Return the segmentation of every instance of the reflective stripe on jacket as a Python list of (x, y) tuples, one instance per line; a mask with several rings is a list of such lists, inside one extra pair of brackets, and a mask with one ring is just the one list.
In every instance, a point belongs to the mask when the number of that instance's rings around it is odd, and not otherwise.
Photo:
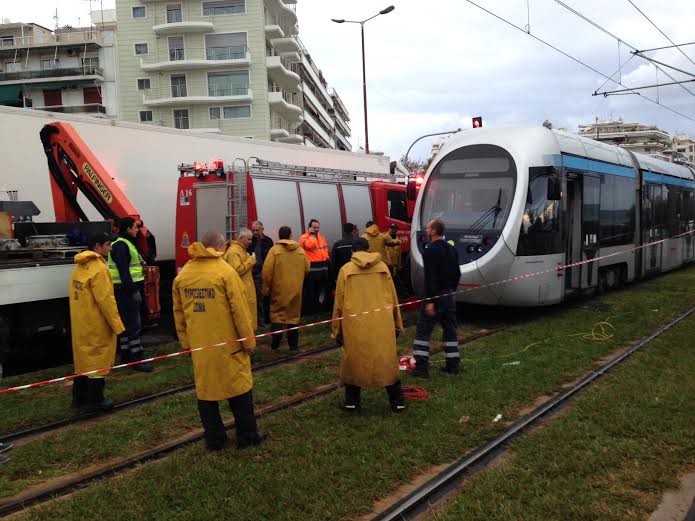
[[(135, 283), (144, 281), (143, 261), (137, 249), (133, 243), (119, 236), (112, 244), (112, 246), (119, 242), (125, 243), (128, 247), (131, 259), (130, 262), (129, 269), (132, 280)], [(108, 262), (108, 267), (114, 286), (122, 283), (117, 266), (109, 253)]]
[(299, 241), (299, 245), (305, 252), (307, 257), (311, 263), (320, 262), (327, 262), (329, 259), (328, 245), (326, 239), (319, 231), (316, 237), (307, 232), (302, 235)]

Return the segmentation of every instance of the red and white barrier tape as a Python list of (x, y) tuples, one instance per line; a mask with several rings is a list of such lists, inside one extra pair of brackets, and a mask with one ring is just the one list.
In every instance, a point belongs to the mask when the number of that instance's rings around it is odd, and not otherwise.
[(664, 243), (668, 240), (680, 238), (695, 233), (695, 229), (674, 236), (598, 257), (564, 265), (552, 267), (531, 273), (511, 277), (503, 280), (476, 286), (461, 284), (465, 288), (446, 294), (418, 299), (400, 303), (396, 306), (392, 306), (359, 312), (343, 316), (291, 327), (285, 329), (218, 343), (149, 358), (137, 361), (82, 373), (65, 376), (4, 389), (0, 389), (0, 395), (72, 380), (82, 376), (90, 376), (109, 371), (130, 367), (145, 363), (155, 362), (223, 346), (243, 342), (254, 338), (259, 339), (282, 333), (330, 324), (339, 321), (354, 318), (373, 313), (392, 310), (396, 307), (402, 307), (438, 299), (442, 297), (501, 285), (538, 276), (546, 273), (557, 272), (625, 254)]

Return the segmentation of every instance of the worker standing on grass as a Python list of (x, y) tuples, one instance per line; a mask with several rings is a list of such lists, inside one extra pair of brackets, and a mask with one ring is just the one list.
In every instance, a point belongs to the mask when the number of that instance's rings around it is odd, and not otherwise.
[[(141, 340), (142, 320), (141, 315), (142, 295), (144, 283), (144, 259), (134, 243), (135, 238), (139, 232), (139, 228), (135, 220), (129, 216), (119, 220), (119, 236), (112, 244), (112, 250), (108, 257), (108, 266), (113, 282), (118, 310), (126, 328), (124, 333), (119, 337), (121, 363), (134, 362), (144, 359), (144, 352)], [(133, 366), (136, 371), (150, 372), (154, 369), (151, 363), (144, 363)]]
[(392, 238), (389, 234), (382, 234), (377, 224), (372, 221), (368, 221), (366, 224), (366, 229), (362, 237), (368, 241), (369, 245), (369, 251), (373, 253), (379, 253), (382, 261), (387, 262), (387, 254), (386, 247), (395, 246), (400, 246), (400, 240), (396, 238)]
[(335, 242), (332, 248), (330, 259), (332, 278), (334, 283), (337, 279), (338, 273), (343, 266), (350, 261), (352, 254), (352, 246), (354, 241), (359, 235), (358, 227), (351, 223), (348, 222), (343, 225), (343, 234), (342, 238)]
[[(214, 345), (216, 346), (191, 353), (199, 411), (204, 430), (205, 441), (209, 450), (221, 450), (227, 442), (227, 435), (220, 415), (218, 401), (227, 399), (234, 417), (238, 448), (259, 444), (265, 437), (265, 433), (258, 431), (254, 411), (252, 392), (253, 383), (250, 356), (256, 345), (243, 284), (237, 272), (223, 260), (221, 251), (226, 247), (224, 237), (216, 232), (206, 232), (202, 241), (191, 244), (188, 249), (191, 259), (174, 280), (173, 289), (174, 318), (179, 341), (184, 348), (193, 349)], [(241, 342), (234, 341), (243, 338)]]
[(257, 327), (257, 306), (255, 286), (252, 271), (257, 261), (255, 254), (248, 255), (247, 249), (251, 243), (252, 232), (245, 227), (237, 232), (237, 240), (231, 240), (227, 242), (223, 259), (238, 273), (245, 288), (245, 299), (249, 309), (253, 330), (256, 331)]
[(257, 312), (257, 318), (258, 324), (262, 327), (270, 322), (269, 311), (269, 300), (263, 297), (262, 292), (262, 270), (265, 259), (268, 253), (274, 244), (271, 238), (264, 235), (264, 226), (262, 222), (255, 220), (252, 224), (252, 229), (253, 237), (251, 243), (248, 248), (248, 253), (255, 255), (256, 263), (253, 268), (253, 276), (256, 290)]
[[(279, 241), (269, 252), (263, 267), (263, 294), (270, 297), (270, 307), (271, 331), (276, 332), (299, 324), (301, 315), (302, 303), (302, 290), (305, 276), (310, 271), (310, 263), (303, 250), (295, 241), (291, 240), (291, 228), (284, 226), (279, 229)], [(298, 350), (299, 330), (287, 331), (288, 343), (290, 350)], [(276, 333), (272, 335), (271, 346), (273, 350), (278, 349), (283, 333)]]
[(310, 263), (310, 272), (305, 281), (303, 295), (304, 309), (306, 314), (310, 315), (320, 312), (323, 304), (327, 295), (328, 287), (329, 254), (327, 242), (325, 238), (320, 232), (320, 224), (318, 220), (310, 218), (308, 230), (300, 237), (299, 246), (305, 251)]
[[(351, 412), (360, 409), (360, 395), (362, 387), (385, 387), (393, 411), (400, 412), (406, 408), (399, 373), (396, 337), (404, 330), (396, 291), (388, 268), (377, 253), (368, 253), (369, 245), (364, 238), (356, 238), (352, 246), (353, 254), (350, 262), (341, 269), (338, 278), (333, 314), (333, 336), (344, 346), (340, 368), (340, 378), (345, 386), (345, 401), (341, 408)], [(382, 310), (345, 320), (336, 319), (368, 310)]]
[(394, 223), (389, 226), (388, 237), (393, 241), (397, 242), (397, 244), (393, 243), (390, 245), (386, 246), (386, 263), (394, 277), (401, 266), (401, 259), (402, 255), (401, 250), (401, 242), (397, 236), (398, 226)]
[[(125, 329), (118, 312), (112, 281), (105, 260), (111, 248), (111, 238), (107, 233), (103, 233), (88, 239), (88, 250), (80, 253), (74, 257), (75, 266), (69, 284), (69, 302), (73, 356), (75, 373), (83, 373), (111, 367), (115, 361), (117, 338)], [(73, 379), (72, 407), (81, 407), (87, 405), (90, 411), (107, 410), (113, 408), (113, 402), (104, 398), (105, 376), (109, 373), (109, 369), (87, 376), (79, 376)]]
[(423, 251), (423, 257), (425, 277), (425, 297), (432, 300), (425, 301), (421, 308), (416, 328), (413, 354), (417, 365), (413, 375), (419, 377), (429, 377), (429, 349), (431, 335), (436, 324), (441, 323), (443, 330), (443, 342), (446, 363), (443, 370), (450, 374), (458, 374), (460, 370), (460, 355), (458, 345), (457, 324), (455, 295), (460, 279), (460, 266), (456, 249), (444, 240), (444, 223), (440, 220), (436, 219), (427, 224), (427, 234), (430, 240)]

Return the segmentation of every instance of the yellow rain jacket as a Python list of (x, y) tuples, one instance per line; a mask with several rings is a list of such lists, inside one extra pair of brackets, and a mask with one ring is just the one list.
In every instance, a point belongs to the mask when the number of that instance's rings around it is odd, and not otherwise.
[(263, 296), (270, 296), (270, 317), (272, 323), (287, 324), (298, 324), (300, 320), (302, 301), (302, 293), (305, 275), (310, 271), (310, 263), (303, 249), (294, 240), (279, 240), (276, 245), (271, 248), (264, 262), (262, 273), (263, 283)]
[(245, 289), (245, 293), (254, 332), (257, 328), (257, 303), (255, 287), (252, 270), (253, 267), (256, 263), (256, 259), (250, 256), (244, 246), (237, 241), (229, 240), (226, 245), (226, 249), (223, 258), (230, 266), (236, 270), (240, 277)]
[[(401, 243), (400, 239), (394, 239), (398, 243), (390, 246), (386, 246), (386, 259), (385, 261), (388, 266), (396, 269), (401, 267), (402, 254), (401, 249)], [(384, 234), (389, 239), (394, 241), (388, 232)]]
[[(198, 241), (187, 248), (191, 258), (174, 280), (173, 289), (174, 316), (177, 333), (182, 346), (191, 349), (224, 342), (229, 344), (192, 353), (197, 398), (201, 400), (218, 401), (241, 395), (253, 389), (250, 356), (244, 349), (254, 349), (256, 345), (243, 285), (237, 272), (222, 259), (222, 254), (211, 249), (207, 249)], [(229, 342), (240, 338), (248, 338), (243, 343)]]
[[(396, 331), (403, 331), (403, 325), (396, 291), (387, 266), (381, 262), (378, 253), (354, 252), (351, 260), (339, 271), (333, 313), (333, 319), (359, 312), (382, 309), (381, 311), (333, 322), (333, 337), (342, 337), (344, 344), (339, 374), (342, 382), (362, 387), (382, 387), (394, 384), (399, 378), (398, 357), (396, 347)], [(393, 306), (392, 310), (383, 310), (386, 306)]]
[[(113, 284), (104, 257), (92, 251), (84, 251), (75, 256), (74, 261), (76, 265), (70, 280), (69, 291), (69, 305), (71, 321), (72, 346), (75, 372), (80, 373), (110, 367), (114, 364), (116, 351), (117, 335), (125, 330), (119, 315), (114, 295)], [(105, 371), (93, 376), (105, 376), (110, 371)]]
[(382, 261), (387, 262), (387, 256), (386, 247), (400, 245), (401, 244), (399, 239), (392, 239), (388, 233), (382, 234), (375, 223), (368, 228), (366, 230), (362, 237), (368, 241), (370, 247), (369, 252), (374, 253), (379, 253)]

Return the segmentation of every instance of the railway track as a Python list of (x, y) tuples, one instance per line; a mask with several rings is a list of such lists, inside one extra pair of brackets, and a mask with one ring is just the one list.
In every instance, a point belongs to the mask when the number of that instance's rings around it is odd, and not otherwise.
[[(694, 306), (676, 318), (658, 329), (648, 336), (632, 344), (609, 362), (588, 373), (577, 383), (567, 390), (537, 408), (516, 422), (507, 430), (496, 438), (465, 455), (458, 461), (447, 468), (383, 511), (372, 517), (372, 521), (405, 521), (418, 518), (429, 512), (439, 503), (454, 493), (466, 478), (485, 468), (496, 456), (503, 452), (507, 443), (525, 432), (548, 414), (566, 406), (573, 397), (593, 384), (596, 380), (616, 367), (633, 354), (695, 312)], [(693, 516), (695, 521), (695, 503), (693, 504)]]
[[(17, 512), (34, 505), (60, 497), (81, 488), (94, 481), (112, 476), (142, 463), (162, 457), (169, 453), (186, 446), (203, 438), (202, 430), (196, 430), (152, 449), (120, 459), (116, 462), (108, 463), (91, 468), (87, 471), (57, 479), (54, 483), (41, 485), (4, 500), (0, 500), (0, 517)], [(297, 406), (331, 393), (340, 388), (339, 381), (320, 386), (311, 392), (260, 408), (255, 416), (260, 417)], [(495, 334), (504, 328), (500, 327), (477, 331), (462, 338), (460, 344), (464, 345), (478, 339)], [(339, 349), (337, 345), (300, 353), (302, 354), (272, 362), (277, 366), (279, 362), (290, 363), (311, 354), (319, 354), (319, 349), (323, 353)], [(230, 420), (224, 423), (226, 429), (234, 429), (234, 421)], [(434, 355), (440, 350), (433, 350)], [(161, 397), (162, 393), (153, 396)]]

